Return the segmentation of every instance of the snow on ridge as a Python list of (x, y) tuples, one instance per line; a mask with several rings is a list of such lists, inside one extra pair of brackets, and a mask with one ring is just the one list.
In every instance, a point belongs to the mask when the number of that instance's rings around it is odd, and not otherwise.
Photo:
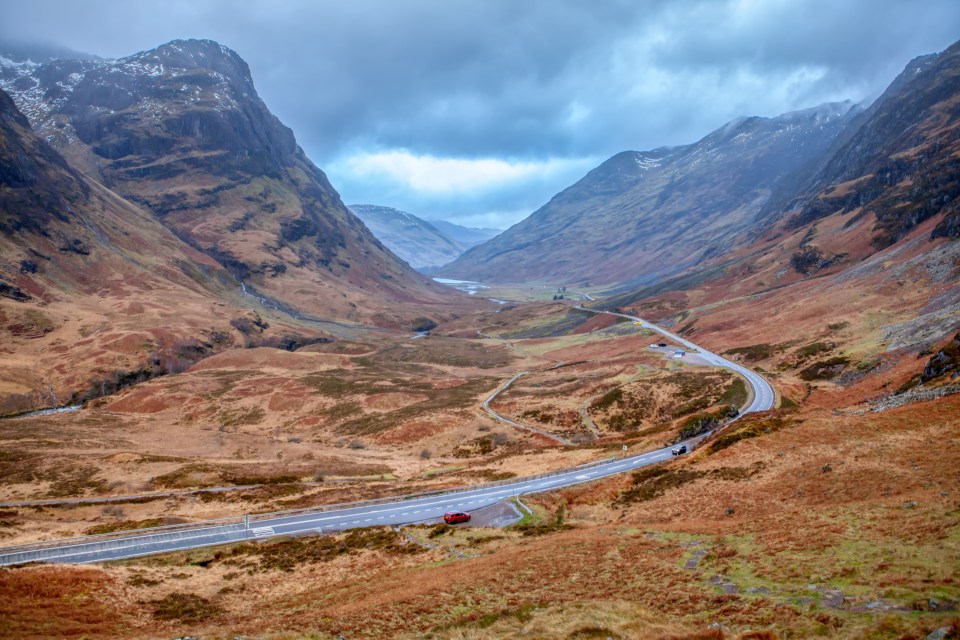
[(658, 158), (647, 157), (641, 154), (636, 154), (634, 158), (638, 166), (642, 169), (646, 170), (658, 167), (662, 164), (662, 160)]
[(29, 59), (28, 59), (23, 62), (17, 62), (0, 54), (0, 66), (21, 69), (26, 68), (27, 70), (31, 70), (42, 65), (40, 63), (36, 63)]

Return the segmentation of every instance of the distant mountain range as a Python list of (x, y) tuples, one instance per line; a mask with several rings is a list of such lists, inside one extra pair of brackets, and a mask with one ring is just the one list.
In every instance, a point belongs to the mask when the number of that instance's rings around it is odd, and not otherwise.
[[(927, 219), (939, 219), (930, 236), (956, 238), (960, 233), (957, 196), (960, 191), (957, 133), (958, 44), (939, 54), (914, 59), (880, 98), (866, 109), (848, 102), (832, 103), (771, 118), (740, 118), (721, 127), (695, 144), (643, 152), (627, 151), (613, 156), (517, 225), (469, 251), (439, 271), (443, 276), (487, 282), (542, 282), (556, 284), (642, 286), (694, 269), (701, 270), (721, 257), (746, 247), (778, 225), (800, 229), (835, 214), (851, 214), (848, 226), (868, 216), (872, 220), (862, 257), (902, 240)], [(828, 267), (840, 259), (853, 260), (855, 251), (822, 252), (810, 238), (792, 261), (807, 275)]]
[(606, 284), (643, 278), (654, 279), (670, 275), (729, 248), (732, 237), (751, 228), (774, 188), (797, 168), (816, 160), (860, 109), (847, 101), (771, 118), (742, 118), (729, 123), (692, 145), (641, 152), (627, 151), (613, 156), (520, 223), (491, 240), (474, 248), (441, 270), (442, 275), (485, 282), (532, 281), (571, 284)]
[(385, 244), (392, 252), (416, 269), (439, 266), (448, 263), (463, 253), (467, 247), (438, 229), (434, 225), (411, 214), (390, 207), (357, 204), (348, 206), (351, 212), (361, 219), (379, 240)]
[(503, 232), (503, 229), (489, 228), (480, 228), (466, 227), (443, 220), (431, 220), (430, 223), (435, 227), (467, 248), (470, 248), (493, 238)]

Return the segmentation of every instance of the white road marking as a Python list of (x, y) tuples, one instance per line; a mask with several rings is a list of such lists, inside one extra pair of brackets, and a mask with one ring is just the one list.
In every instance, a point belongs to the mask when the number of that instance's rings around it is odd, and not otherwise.
[[(744, 376), (754, 391), (754, 400), (743, 413), (765, 410), (771, 407), (775, 400), (775, 392), (766, 380), (749, 370), (711, 352), (701, 349), (692, 343), (653, 324), (649, 327), (699, 353), (707, 362), (730, 369)], [(343, 526), (347, 524), (345, 518), (358, 515), (371, 515), (377, 513), (395, 512), (404, 507), (436, 505), (449, 499), (449, 495), (441, 501), (423, 502), (415, 498), (405, 505), (375, 510), (367, 510), (361, 514), (348, 512), (361, 510), (362, 506), (343, 509), (344, 513), (305, 520), (292, 516), (277, 516), (271, 520), (263, 519), (275, 525), (281, 524), (299, 531), (309, 529), (305, 525), (316, 522), (333, 520), (330, 526)], [(478, 497), (483, 499), (457, 504), (474, 504), (481, 501), (495, 502), (499, 500), (496, 496), (517, 495), (536, 490), (547, 490), (554, 485), (571, 482), (571, 477), (576, 480), (587, 480), (592, 474), (581, 474), (574, 477), (572, 473), (557, 475), (553, 481), (521, 483), (496, 491), (480, 490), (463, 492), (461, 498)], [(610, 476), (627, 466), (657, 462), (671, 458), (666, 451), (656, 451), (613, 466), (604, 465), (597, 467), (594, 473), (601, 477)], [(221, 531), (219, 526), (204, 526), (193, 530), (193, 535), (187, 535), (180, 539), (215, 538), (219, 536), (241, 536), (240, 532)], [(115, 541), (123, 546), (134, 547), (148, 545), (159, 546), (164, 541), (150, 541), (148, 535)], [(276, 535), (272, 526), (265, 526), (252, 529), (255, 536)], [(85, 550), (72, 553), (60, 554), (47, 559), (93, 554), (97, 552)], [(78, 543), (58, 547), (61, 551), (86, 547), (93, 543)], [(148, 552), (114, 557), (133, 557), (155, 553)], [(642, 320), (633, 316), (613, 313), (615, 315), (635, 320)], [(400, 516), (408, 516), (410, 512), (402, 512)], [(349, 524), (360, 524), (358, 519)], [(203, 543), (195, 546), (204, 546), (211, 543)], [(447, 505), (448, 510), (456, 505)], [(113, 551), (123, 551), (122, 547)], [(386, 516), (379, 516), (378, 521)], [(413, 512), (421, 513), (423, 509)]]

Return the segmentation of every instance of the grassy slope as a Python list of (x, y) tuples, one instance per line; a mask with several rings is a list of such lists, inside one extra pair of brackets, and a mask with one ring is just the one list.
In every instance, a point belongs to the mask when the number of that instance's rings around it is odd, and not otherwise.
[[(163, 637), (186, 627), (214, 637), (239, 632), (256, 637), (286, 629), (292, 638), (306, 632), (373, 638), (427, 632), (435, 638), (578, 637), (698, 637), (710, 622), (723, 624), (727, 638), (758, 628), (786, 637), (915, 637), (952, 621), (950, 612), (926, 611), (932, 603), (960, 600), (952, 569), (960, 559), (960, 519), (955, 502), (960, 454), (951, 436), (960, 428), (960, 395), (878, 413), (838, 412), (830, 406), (851, 393), (827, 382), (799, 408), (774, 419), (759, 417), (742, 423), (723, 445), (673, 464), (657, 477), (619, 478), (535, 499), (541, 519), (573, 526), (570, 530), (543, 528), (541, 536), (515, 533), (412, 535), (430, 548), (414, 554), (397, 547), (373, 547), (329, 555), (297, 547), (289, 563), (246, 565), (209, 551), (101, 570), (25, 569), (5, 573), (5, 593), (22, 592), (26, 606), (6, 618), (11, 629), (37, 629), (30, 613), (57, 601), (51, 635), (67, 635), (72, 626), (127, 635)], [(87, 621), (62, 590), (32, 591), (21, 586), (45, 570), (68, 576), (65, 586), (81, 581), (85, 597), (101, 603), (119, 622)], [(811, 352), (798, 344), (779, 362), (793, 367), (796, 351)], [(904, 378), (909, 372), (895, 368), (875, 375)], [(390, 360), (389, 346), (379, 358)]]

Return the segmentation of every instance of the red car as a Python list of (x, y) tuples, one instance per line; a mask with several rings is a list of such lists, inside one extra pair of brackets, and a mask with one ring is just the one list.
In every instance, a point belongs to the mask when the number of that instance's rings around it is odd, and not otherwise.
[(450, 524), (454, 524), (466, 522), (470, 520), (471, 516), (469, 513), (461, 512), (448, 512), (443, 515), (445, 523)]

